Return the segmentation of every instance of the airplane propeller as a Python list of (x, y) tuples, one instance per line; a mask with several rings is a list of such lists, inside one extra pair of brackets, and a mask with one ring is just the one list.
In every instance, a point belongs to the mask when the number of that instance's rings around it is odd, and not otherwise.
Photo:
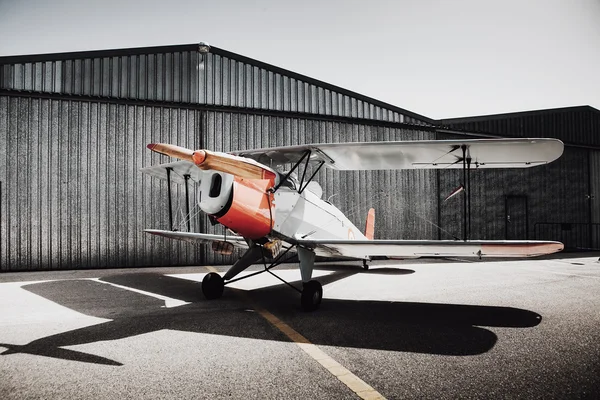
[(214, 152), (206, 150), (192, 150), (175, 145), (160, 143), (147, 144), (147, 148), (157, 153), (192, 162), (202, 170), (213, 170), (235, 175), (241, 178), (252, 179), (269, 179), (274, 180), (277, 175), (273, 170), (253, 160), (221, 152)]

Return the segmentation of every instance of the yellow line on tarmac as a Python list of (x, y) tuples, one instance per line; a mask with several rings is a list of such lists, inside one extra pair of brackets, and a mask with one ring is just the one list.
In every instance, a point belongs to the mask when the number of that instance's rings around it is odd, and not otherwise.
[[(305, 352), (361, 398), (370, 400), (379, 399), (385, 399), (385, 397), (378, 392), (372, 387), (351, 372), (310, 341), (287, 324), (268, 311), (253, 303), (253, 306), (258, 313), (297, 345)], [(213, 267), (208, 266), (205, 268), (211, 272), (219, 272)], [(248, 295), (242, 294), (244, 292), (237, 292), (251, 302), (251, 300)]]

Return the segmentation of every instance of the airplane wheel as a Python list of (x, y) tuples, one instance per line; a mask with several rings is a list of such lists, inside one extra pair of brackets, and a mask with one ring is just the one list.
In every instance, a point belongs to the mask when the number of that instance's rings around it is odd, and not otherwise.
[(304, 311), (312, 311), (316, 310), (319, 306), (321, 302), (323, 293), (322, 286), (318, 281), (312, 280), (303, 284), (303, 288), (301, 296), (301, 306)]
[(202, 291), (206, 299), (213, 300), (211, 299), (216, 299), (222, 296), (224, 289), (224, 280), (219, 274), (214, 272), (211, 272), (205, 276), (202, 282)]
[(365, 270), (369, 270), (369, 266), (367, 262), (367, 260), (363, 260), (363, 269)]

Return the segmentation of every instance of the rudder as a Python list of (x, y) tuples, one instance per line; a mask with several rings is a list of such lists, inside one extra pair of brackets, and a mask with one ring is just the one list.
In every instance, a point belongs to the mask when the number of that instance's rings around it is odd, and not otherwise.
[(374, 240), (374, 232), (375, 214), (375, 210), (376, 209), (373, 208), (369, 209), (366, 221), (365, 233), (365, 237), (370, 240)]

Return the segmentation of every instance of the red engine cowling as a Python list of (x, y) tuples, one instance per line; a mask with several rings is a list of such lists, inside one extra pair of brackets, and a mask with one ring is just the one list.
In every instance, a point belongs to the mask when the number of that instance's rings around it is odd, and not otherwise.
[(216, 171), (210, 171), (202, 180), (200, 187), (200, 208), (205, 212), (215, 217), (217, 221), (240, 235), (252, 239), (259, 239), (269, 234), (274, 223), (273, 218), (274, 196), (266, 191), (273, 186), (273, 179), (248, 179)]
[(233, 188), (229, 207), (221, 212), (217, 217), (217, 221), (232, 230), (245, 237), (252, 239), (258, 239), (264, 237), (270, 233), (274, 223), (274, 195), (266, 191), (273, 186), (271, 179), (247, 179), (234, 177)]

